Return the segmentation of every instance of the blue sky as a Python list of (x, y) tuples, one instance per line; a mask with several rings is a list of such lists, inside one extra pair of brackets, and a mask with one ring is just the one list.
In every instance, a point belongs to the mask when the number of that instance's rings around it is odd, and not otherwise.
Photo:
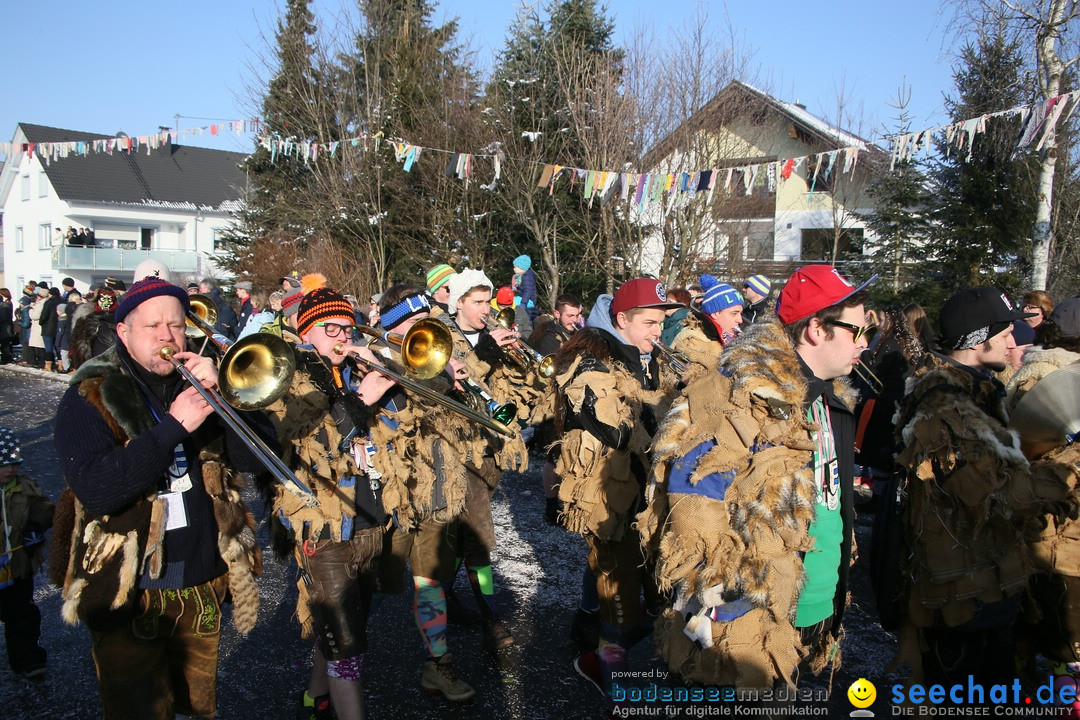
[[(143, 0), (37, 0), (28, 4), (5, 0), (6, 37), (0, 48), (0, 61), (9, 69), (7, 94), (0, 108), (0, 140), (10, 140), (18, 121), (111, 134), (121, 130), (133, 136), (154, 132), (161, 125), (173, 126), (179, 113), (180, 128), (206, 125), (213, 119), (238, 119), (252, 116), (251, 89), (265, 74), (259, 61), (283, 4), (280, 0), (187, 0), (175, 3), (148, 3)], [(757, 80), (781, 100), (801, 100), (811, 112), (823, 117), (835, 117), (837, 89), (843, 86), (853, 108), (862, 107), (862, 126), (849, 128), (874, 138), (889, 125), (894, 112), (888, 104), (905, 78), (912, 89), (913, 130), (943, 122), (942, 94), (951, 88), (951, 47), (943, 42), (948, 20), (938, 15), (939, 2), (912, 0), (902, 4), (839, 0), (811, 3), (788, 0), (713, 0), (704, 4), (718, 33), (725, 33), (725, 11), (742, 43), (753, 49)], [(436, 17), (458, 16), (464, 42), (472, 46), (482, 67), (489, 67), (520, 4), (511, 0), (442, 0)], [(608, 9), (615, 16), (617, 40), (645, 25), (663, 37), (674, 37), (696, 9), (693, 1), (613, 0)], [(250, 137), (204, 138), (192, 142), (210, 147), (246, 151), (252, 146)], [(328, 26), (349, 0), (316, 0), (315, 11)], [(695, 58), (661, 58), (665, 62), (693, 62)]]

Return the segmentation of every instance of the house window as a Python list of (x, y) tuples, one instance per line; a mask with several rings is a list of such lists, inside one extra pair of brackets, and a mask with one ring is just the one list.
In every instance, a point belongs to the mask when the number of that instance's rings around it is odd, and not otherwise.
[(811, 156), (808, 161), (806, 174), (807, 190), (817, 192), (827, 192), (832, 190), (832, 177), (830, 165), (830, 156), (827, 154), (823, 154), (818, 162), (818, 156)]
[(24, 249), (24, 236), (22, 227), (15, 227), (15, 252), (22, 252)]
[(48, 196), (49, 183), (47, 174), (43, 170), (38, 173), (38, 196), (43, 198)]
[(774, 260), (774, 231), (759, 231), (757, 232), (748, 232), (746, 242), (746, 254), (745, 256), (747, 260)]
[(52, 231), (52, 227), (50, 223), (44, 223), (39, 225), (39, 249), (48, 249), (51, 247), (52, 237), (51, 239)]
[(28, 173), (21, 176), (21, 199), (24, 201), (30, 201), (30, 177)]
[(148, 250), (152, 249), (155, 232), (154, 228), (141, 228), (140, 237), (140, 248), (143, 250)]
[(214, 252), (221, 252), (225, 250), (227, 243), (226, 239), (221, 231), (217, 229), (212, 230), (213, 242), (213, 246)]
[(863, 251), (863, 232), (861, 228), (839, 230), (839, 236), (834, 228), (821, 228), (819, 229), (802, 229), (801, 234), (801, 259), (805, 261), (820, 261), (831, 262), (844, 259), (853, 255), (861, 255)]

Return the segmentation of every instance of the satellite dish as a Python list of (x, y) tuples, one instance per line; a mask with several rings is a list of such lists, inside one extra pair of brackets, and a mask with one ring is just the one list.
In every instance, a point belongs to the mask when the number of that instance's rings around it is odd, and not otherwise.
[(1017, 431), (1021, 439), (1021, 449), (1028, 458), (1035, 458), (1053, 449), (1076, 441), (1080, 431), (1080, 363), (1075, 363), (1050, 373), (1038, 382), (1034, 389), (1025, 394), (1013, 412), (1010, 421), (1010, 426)]

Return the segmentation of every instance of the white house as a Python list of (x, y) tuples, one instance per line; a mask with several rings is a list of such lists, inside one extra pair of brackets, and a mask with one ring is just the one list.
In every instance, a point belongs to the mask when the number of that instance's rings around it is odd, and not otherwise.
[[(782, 278), (796, 265), (811, 262), (834, 262), (863, 252), (863, 242), (870, 232), (862, 218), (873, 209), (866, 191), (874, 168), (884, 156), (881, 150), (866, 140), (817, 118), (800, 104), (782, 101), (737, 80), (728, 85), (701, 109), (647, 153), (644, 164), (652, 172), (684, 174), (710, 168), (716, 179), (714, 192), (699, 194), (696, 203), (683, 206), (651, 204), (640, 220), (658, 229), (643, 243), (641, 269), (678, 283), (704, 270), (736, 282), (754, 271)], [(708, 206), (699, 201), (707, 194)]]
[[(171, 144), (167, 139), (155, 150), (74, 153), (57, 159), (41, 153), (41, 144), (108, 139), (106, 135), (21, 123), (16, 128), (11, 153), (0, 172), (0, 205), (3, 221), (3, 258), (4, 282), (15, 294), (28, 280), (44, 280), (54, 285), (70, 275), (81, 290), (110, 276), (129, 282), (138, 263), (150, 257), (161, 261), (177, 275), (191, 278), (222, 275), (215, 261), (220, 234), (230, 223), (230, 212), (239, 209), (247, 183), (241, 167), (245, 154)], [(69, 227), (91, 229), (95, 235), (93, 246), (71, 246), (59, 240)]]

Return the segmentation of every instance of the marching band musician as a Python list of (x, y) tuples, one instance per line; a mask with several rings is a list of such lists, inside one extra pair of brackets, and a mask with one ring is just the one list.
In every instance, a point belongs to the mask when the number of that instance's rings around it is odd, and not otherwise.
[(299, 304), (296, 328), (303, 344), (295, 349), (297, 368), (287, 395), (268, 407), (289, 462), (300, 479), (311, 488), (318, 502), (314, 507), (276, 485), (273, 506), (280, 523), (291, 533), (294, 556), (300, 569), (298, 615), (305, 637), (314, 636), (317, 649), (316, 665), (326, 662), (329, 692), (337, 718), (363, 718), (362, 654), (367, 648), (366, 624), (376, 583), (376, 565), (381, 552), (387, 516), (382, 506), (381, 485), (370, 461), (375, 449), (367, 436), (380, 400), (395, 383), (378, 372), (359, 373), (350, 357), (353, 353), (374, 361), (368, 348), (351, 345), (354, 320), (352, 307), (341, 294), (325, 286), (325, 278), (317, 274), (303, 277), (304, 295)]
[[(456, 359), (465, 362), (464, 373), (458, 365), (453, 365), (460, 381), (469, 378), (487, 384), (491, 396), (499, 403), (513, 402), (519, 406), (534, 402), (538, 395), (527, 374), (515, 372), (507, 363), (507, 350), (518, 338), (517, 333), (503, 328), (488, 330), (487, 319), (491, 311), (492, 283), (482, 271), (466, 268), (449, 278), (448, 315), (438, 317), (451, 329)], [(466, 466), (468, 484), (465, 510), (460, 517), (458, 556), (463, 559), (484, 622), (487, 642), (497, 651), (514, 644), (513, 636), (498, 614), (495, 603), (491, 561), (491, 554), (495, 547), (494, 526), (491, 513), (491, 498), (500, 478), (500, 468), (526, 471), (528, 462), (527, 448), (516, 433), (513, 438), (501, 440), (487, 439), (486, 449), (478, 456), (475, 452)]]
[(63, 617), (70, 623), (84, 622), (90, 631), (104, 718), (167, 719), (179, 713), (212, 718), (216, 711), (216, 676), (222, 603), (228, 592), (234, 605), (233, 622), (242, 633), (252, 630), (259, 605), (254, 578), (261, 565), (251, 517), (231, 481), (234, 476), (220, 461), (222, 436), (233, 468), (251, 472), (261, 466), (232, 430), (224, 433), (208, 402), (159, 353), (166, 346), (207, 389), (217, 385), (217, 371), (210, 359), (183, 351), (188, 297), (184, 289), (153, 276), (135, 283), (115, 307), (117, 344), (85, 363), (74, 376), (58, 408), (54, 441), (67, 486), (59, 501), (53, 537), (53, 580), (63, 588)]
[[(568, 529), (583, 535), (589, 547), (589, 565), (596, 577), (600, 614), (600, 647), (575, 659), (576, 670), (610, 698), (612, 672), (625, 671), (627, 651), (649, 631), (646, 616), (659, 613), (662, 600), (632, 524), (635, 514), (642, 508), (649, 463), (647, 450), (678, 379), (661, 369), (653, 342), (660, 337), (666, 310), (679, 305), (668, 301), (662, 284), (655, 279), (639, 278), (623, 283), (614, 296), (600, 295), (584, 329), (574, 335), (556, 354), (556, 427), (563, 434), (556, 470), (561, 480), (559, 495), (566, 509), (561, 518)], [(644, 591), (645, 614), (640, 603)]]
[[(464, 510), (467, 484), (464, 464), (468, 448), (480, 438), (460, 415), (417, 397), (400, 386), (383, 398), (379, 420), (370, 427), (375, 446), (393, 448), (391, 453), (375, 453), (375, 466), (382, 475), (384, 507), (394, 521), (385, 535), (378, 577), (379, 593), (401, 594), (406, 561), (410, 566), (413, 583), (413, 610), (427, 656), (421, 681), (423, 689), (440, 693), (451, 702), (466, 701), (475, 695), (474, 689), (456, 676), (447, 642), (447, 609), (444, 585), (452, 584), (455, 573), (455, 544), (459, 514)], [(419, 321), (429, 318), (430, 303), (422, 289), (399, 283), (382, 294), (380, 313), (383, 330), (404, 336)], [(401, 364), (401, 349), (384, 342), (379, 352), (384, 357)], [(441, 376), (427, 382), (430, 388), (443, 393), (451, 384)], [(472, 451), (482, 455), (482, 446)]]

